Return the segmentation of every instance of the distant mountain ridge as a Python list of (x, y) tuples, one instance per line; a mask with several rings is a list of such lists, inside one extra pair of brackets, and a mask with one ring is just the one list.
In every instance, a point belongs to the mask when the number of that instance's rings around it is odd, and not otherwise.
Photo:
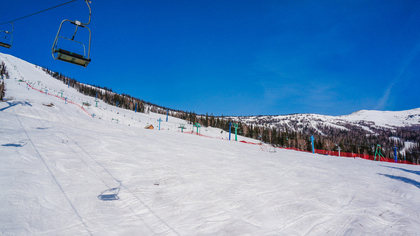
[(379, 146), (389, 159), (393, 156), (393, 149), (396, 145), (399, 151), (398, 155), (400, 159), (407, 158), (418, 164), (420, 152), (420, 108), (410, 109), (411, 110), (394, 111), (359, 110), (348, 115), (338, 116), (333, 116), (314, 114), (301, 114), (266, 116), (232, 116), (226, 117), (223, 119), (241, 124), (244, 133), (250, 133), (251, 137), (260, 139), (264, 142), (274, 143), (280, 146), (295, 147), (304, 150), (311, 150), (309, 138), (313, 135), (317, 141), (315, 144), (315, 149), (334, 150), (338, 150), (338, 147), (348, 152), (369, 154), (373, 155)]
[(298, 114), (286, 115), (264, 116), (230, 116), (225, 118), (238, 122), (244, 123), (248, 125), (254, 124), (261, 125), (267, 125), (270, 127), (285, 130), (286, 126), (290, 130), (300, 132), (305, 128), (312, 128), (322, 135), (323, 133), (316, 127), (323, 126), (330, 126), (338, 129), (349, 130), (349, 127), (359, 127), (371, 133), (376, 133), (375, 130), (389, 129), (394, 130), (398, 127), (403, 127), (420, 126), (420, 108), (416, 108), (411, 110), (395, 111), (360, 110), (352, 113), (348, 115), (336, 116), (313, 114)]

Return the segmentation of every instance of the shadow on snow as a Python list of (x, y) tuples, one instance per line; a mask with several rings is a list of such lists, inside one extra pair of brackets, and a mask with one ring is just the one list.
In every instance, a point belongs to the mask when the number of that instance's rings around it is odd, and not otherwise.
[(19, 143), (20, 144), (10, 143), (8, 144), (3, 144), (0, 146), (11, 147), (22, 147), (26, 145), (26, 143), (23, 144), (23, 145)]
[(420, 188), (420, 182), (404, 177), (391, 175), (386, 174), (382, 174), (378, 173), (378, 175), (380, 175), (396, 180), (409, 184), (413, 185), (418, 188)]
[(121, 184), (120, 182), (120, 186), (115, 188), (108, 189), (104, 191), (99, 195), (98, 194), (98, 199), (102, 200), (103, 201), (108, 201), (119, 200), (118, 194), (120, 190), (121, 186)]
[(26, 102), (20, 101), (14, 101), (12, 102), (5, 102), (10, 106), (5, 107), (0, 109), (0, 111), (3, 111), (17, 105), (28, 106), (32, 107), (32, 106), (29, 102), (25, 101)]
[(420, 171), (415, 171), (402, 168), (398, 167), (395, 167), (385, 166), (383, 167), (396, 169), (400, 170), (414, 174), (419, 175), (420, 177)]

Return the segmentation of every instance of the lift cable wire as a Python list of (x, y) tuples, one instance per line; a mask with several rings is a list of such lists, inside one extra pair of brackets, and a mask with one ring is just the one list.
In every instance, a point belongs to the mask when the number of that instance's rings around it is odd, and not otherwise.
[(43, 10), (26, 16), (18, 18), (18, 19), (13, 20), (1, 23), (0, 24), (1, 25), (17, 21), (34, 15), (50, 10), (67, 4), (77, 1), (78, 0), (73, 0), (59, 5), (53, 6), (55, 7), (51, 7), (47, 9), (45, 9)]

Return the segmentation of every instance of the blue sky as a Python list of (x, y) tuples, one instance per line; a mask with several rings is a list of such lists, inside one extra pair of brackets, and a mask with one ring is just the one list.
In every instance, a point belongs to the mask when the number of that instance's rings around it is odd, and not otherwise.
[[(65, 19), (88, 21), (88, 10), (84, 1), (79, 0), (58, 8), (15, 22), (14, 43), (12, 49), (0, 48), (0, 52), (16, 56), (35, 64), (44, 66), (85, 83), (111, 88), (116, 92), (129, 94), (135, 97), (174, 109), (193, 111), (200, 114), (229, 115), (270, 115), (300, 113), (314, 113), (330, 115), (345, 115), (361, 109), (376, 110), (400, 110), (420, 108), (420, 1), (214, 1), (107, 1), (92, 1), (92, 20), (89, 27), (92, 31), (91, 63), (85, 68), (52, 59), (51, 50), (60, 22)], [(16, 0), (3, 2), (0, 23), (14, 19), (66, 2), (43, 0), (35, 1)], [(87, 43), (87, 33), (80, 30), (75, 38)], [(8, 29), (8, 24), (0, 26), (0, 30)]]

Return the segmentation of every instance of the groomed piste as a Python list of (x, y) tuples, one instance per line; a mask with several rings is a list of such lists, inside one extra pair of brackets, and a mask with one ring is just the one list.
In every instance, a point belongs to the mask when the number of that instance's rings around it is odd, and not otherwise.
[[(201, 127), (201, 133), (209, 138), (191, 134), (192, 125), (182, 120), (158, 114), (135, 113), (99, 102), (96, 108), (93, 98), (82, 95), (51, 77), (34, 65), (9, 55), (0, 54), (0, 61), (4, 61), (9, 71), (10, 79), (5, 79), (7, 101), (0, 102), (0, 190), (0, 234), (5, 235), (417, 235), (420, 230), (420, 166), (315, 154), (282, 149), (275, 152), (262, 151), (260, 146), (247, 144), (239, 141), (258, 143), (258, 141), (238, 136), (238, 142), (227, 140), (227, 134), (218, 129)], [(179, 129), (181, 123), (186, 128), (182, 134)], [(151, 124), (155, 129), (144, 129)], [(162, 120), (160, 129), (158, 119)]]

